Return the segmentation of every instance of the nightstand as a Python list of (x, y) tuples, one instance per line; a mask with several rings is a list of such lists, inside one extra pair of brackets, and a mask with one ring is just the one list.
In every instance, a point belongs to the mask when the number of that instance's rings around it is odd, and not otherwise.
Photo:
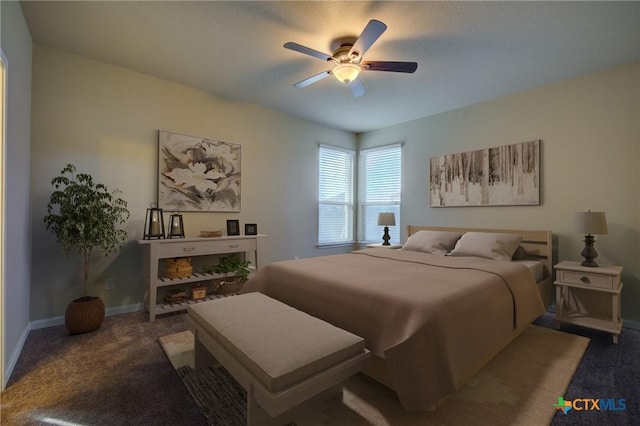
[(556, 280), (554, 284), (556, 288), (556, 323), (565, 322), (611, 333), (613, 338), (613, 342), (617, 344), (622, 325), (621, 314), (621, 290), (623, 286), (621, 280), (622, 266), (583, 267), (579, 262), (563, 261), (554, 266), (556, 273)]
[(400, 244), (394, 244), (384, 245), (381, 243), (376, 243), (372, 244), (368, 244), (367, 243), (366, 248), (378, 248), (395, 249), (399, 249), (404, 245)]

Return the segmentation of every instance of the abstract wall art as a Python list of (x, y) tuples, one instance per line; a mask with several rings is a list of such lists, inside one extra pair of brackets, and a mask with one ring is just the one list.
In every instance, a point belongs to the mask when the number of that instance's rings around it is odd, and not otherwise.
[(489, 206), (540, 205), (540, 154), (541, 140), (532, 141), (486, 149), (446, 155), (430, 158), (429, 197), (430, 207), (469, 206)]
[(182, 211), (215, 212), (240, 212), (241, 198), (241, 145), (227, 142), (169, 132), (160, 130), (158, 138), (159, 165), (158, 200), (159, 207), (167, 211), (175, 209)]

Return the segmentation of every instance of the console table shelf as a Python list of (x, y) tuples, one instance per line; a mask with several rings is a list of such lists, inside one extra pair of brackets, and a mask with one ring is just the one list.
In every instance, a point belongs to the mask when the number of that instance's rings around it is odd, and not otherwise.
[(191, 275), (191, 276), (183, 278), (178, 278), (158, 277), (157, 287), (168, 286), (191, 283), (201, 281), (205, 281), (226, 278), (228, 278), (230, 275), (212, 273), (196, 272)]
[(186, 310), (188, 306), (197, 303), (199, 303), (220, 298), (229, 297), (226, 295), (207, 295), (205, 299), (195, 300), (185, 300), (180, 302), (174, 303), (161, 303), (156, 305), (155, 315), (160, 315), (180, 311)]
[(214, 280), (229, 276), (224, 274), (208, 273), (195, 271), (190, 276), (182, 278), (162, 277), (159, 266), (162, 259), (221, 255), (233, 253), (240, 253), (245, 259), (249, 256), (252, 269), (257, 270), (259, 263), (259, 242), (263, 235), (244, 236), (232, 236), (205, 238), (162, 239), (154, 240), (137, 240), (143, 248), (144, 257), (145, 308), (149, 313), (149, 320), (154, 322), (156, 315), (186, 310), (188, 305), (225, 296), (208, 295), (206, 299), (196, 300), (186, 300), (175, 303), (166, 303), (157, 296), (160, 288)]

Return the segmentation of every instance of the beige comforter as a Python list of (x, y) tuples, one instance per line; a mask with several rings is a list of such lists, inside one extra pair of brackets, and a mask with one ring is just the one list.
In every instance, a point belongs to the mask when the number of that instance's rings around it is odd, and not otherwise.
[(515, 330), (520, 330), (545, 310), (532, 275), (524, 265), (474, 258), (449, 257), (397, 250), (367, 249), (344, 254), (273, 263), (265, 266), (247, 282), (242, 292), (258, 291), (365, 338), (367, 347), (377, 356), (385, 359), (395, 389), (403, 406), (409, 410), (433, 409), (442, 399), (456, 391), (468, 377), (514, 335)]

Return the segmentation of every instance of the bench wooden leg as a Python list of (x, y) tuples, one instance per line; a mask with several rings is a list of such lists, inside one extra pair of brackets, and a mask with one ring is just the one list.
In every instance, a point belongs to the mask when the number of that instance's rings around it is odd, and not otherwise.
[(254, 386), (250, 384), (247, 394), (247, 426), (281, 426), (287, 422), (287, 421), (283, 419), (284, 414), (274, 419), (269, 416), (256, 401)]

